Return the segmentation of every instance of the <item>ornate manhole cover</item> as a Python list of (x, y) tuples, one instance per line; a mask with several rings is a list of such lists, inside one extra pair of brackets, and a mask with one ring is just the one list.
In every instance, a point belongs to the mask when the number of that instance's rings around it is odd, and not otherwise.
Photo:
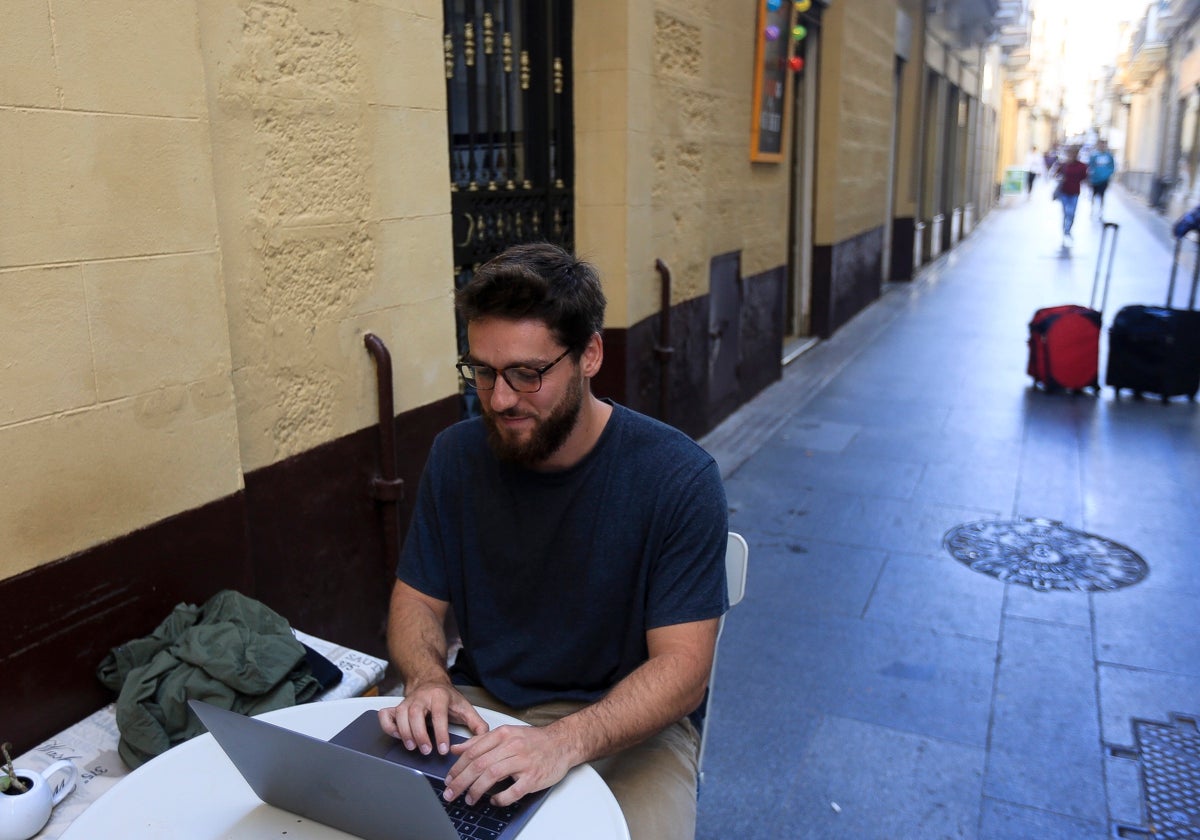
[(1125, 546), (1099, 536), (1075, 530), (1052, 520), (1025, 518), (1014, 520), (984, 520), (957, 526), (946, 533), (942, 544), (951, 555), (972, 569), (1007, 582), (1022, 584), (1041, 591), (1109, 591), (1138, 583), (1148, 575), (1148, 566), (1140, 556)]

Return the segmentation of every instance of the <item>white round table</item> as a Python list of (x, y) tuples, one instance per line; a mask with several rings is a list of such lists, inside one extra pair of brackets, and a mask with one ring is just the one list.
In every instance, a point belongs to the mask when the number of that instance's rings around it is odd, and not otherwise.
[[(138, 768), (78, 816), (61, 836), (62, 840), (91, 840), (120, 837), (124, 840), (259, 840), (264, 837), (284, 837), (288, 840), (346, 840), (350, 835), (268, 805), (257, 798), (210, 734), (204, 734), (176, 747)], [(605, 783), (589, 765), (574, 768), (554, 790), (520, 834), (520, 840), (629, 840), (629, 833), (618, 804)], [(324, 740), (332, 737), (364, 711), (398, 704), (399, 697), (381, 696), (312, 703), (263, 714), (262, 719)], [(492, 726), (521, 723), (512, 718), (480, 707), (481, 716)]]

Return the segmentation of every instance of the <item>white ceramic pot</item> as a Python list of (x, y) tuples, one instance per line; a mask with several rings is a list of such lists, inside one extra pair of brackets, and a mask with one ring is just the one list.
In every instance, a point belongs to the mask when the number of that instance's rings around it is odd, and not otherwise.
[[(30, 789), (23, 793), (0, 793), (0, 840), (27, 840), (40, 831), (48, 821), (53, 808), (74, 789), (78, 775), (76, 767), (68, 760), (59, 760), (40, 772), (19, 767), (15, 768), (15, 775), (26, 781)], [(66, 777), (56, 791), (49, 781), (57, 773), (65, 773)]]

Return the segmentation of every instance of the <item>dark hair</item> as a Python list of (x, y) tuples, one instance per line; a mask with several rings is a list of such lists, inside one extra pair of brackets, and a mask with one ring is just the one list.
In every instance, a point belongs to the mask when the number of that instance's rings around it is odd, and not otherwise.
[(561, 343), (575, 354), (581, 353), (592, 335), (601, 332), (606, 302), (596, 269), (559, 246), (548, 243), (530, 243), (513, 246), (477, 268), (471, 280), (456, 293), (456, 306), (461, 317), (467, 322), (491, 316), (517, 320), (532, 318), (543, 322)]

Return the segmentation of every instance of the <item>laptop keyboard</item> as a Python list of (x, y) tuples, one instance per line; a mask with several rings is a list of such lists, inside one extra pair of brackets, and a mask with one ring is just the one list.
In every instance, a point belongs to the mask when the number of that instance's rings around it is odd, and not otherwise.
[(445, 788), (444, 782), (435, 778), (426, 776), (459, 834), (463, 840), (496, 840), (521, 809), (520, 803), (504, 807), (494, 806), (484, 798), (470, 806), (460, 799), (448, 803), (442, 798)]

